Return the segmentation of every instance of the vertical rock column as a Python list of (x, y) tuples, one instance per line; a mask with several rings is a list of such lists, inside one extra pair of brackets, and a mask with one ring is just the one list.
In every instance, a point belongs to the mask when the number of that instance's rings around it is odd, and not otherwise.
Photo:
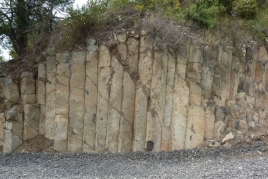
[(191, 149), (197, 147), (198, 147), (203, 143), (205, 132), (205, 121), (206, 119), (205, 112), (202, 106), (190, 106), (188, 110), (188, 115), (186, 133), (185, 148), (187, 149)]
[(190, 46), (186, 45), (185, 46), (181, 46), (178, 53), (176, 70), (174, 75), (175, 75), (174, 85), (173, 92), (172, 118), (171, 122), (171, 126), (170, 130), (171, 134), (170, 139), (170, 150), (177, 150), (184, 149), (185, 145), (185, 140), (187, 121), (187, 114), (189, 99), (189, 88), (186, 83), (185, 81), (186, 73), (187, 62), (188, 62), (189, 47)]
[(89, 39), (88, 42), (87, 52), (86, 63), (86, 72), (85, 93), (85, 107), (84, 124), (83, 145), (83, 152), (95, 152), (96, 127), (97, 104), (98, 102), (98, 51), (97, 53), (98, 47), (94, 39)]
[(231, 71), (232, 59), (232, 49), (231, 47), (227, 47), (226, 51), (224, 53), (223, 51), (222, 58), (222, 62), (224, 63), (225, 67), (225, 71), (226, 75), (225, 75), (226, 77), (224, 86), (222, 86), (223, 90), (222, 91), (221, 99), (223, 104), (225, 103), (225, 101), (229, 99), (230, 89), (231, 77), (231, 73), (232, 69)]
[(23, 140), (23, 105), (17, 105), (6, 111), (5, 116), (6, 120), (4, 130), (3, 150), (3, 152), (11, 152), (13, 151), (22, 144)]
[(109, 105), (110, 92), (111, 84), (111, 59), (109, 51), (107, 47), (103, 46), (101, 46), (99, 50), (99, 62), (98, 75), (99, 73), (98, 82), (98, 104), (97, 108), (96, 129), (96, 141), (95, 145), (96, 149), (96, 152), (105, 152), (106, 139), (107, 133), (107, 125), (108, 121)]
[(133, 147), (133, 151), (144, 151), (145, 147), (146, 130), (147, 120), (147, 114), (148, 98), (145, 93), (143, 89), (143, 87), (139, 82), (136, 87), (135, 109), (134, 124), (134, 132)]
[(187, 115), (186, 135), (185, 140), (185, 149), (193, 148), (198, 146), (203, 143), (205, 131), (205, 121), (206, 123), (205, 113), (202, 106), (201, 105), (202, 98), (201, 79), (202, 74), (200, 73), (202, 72), (203, 52), (201, 48), (192, 46), (191, 48), (190, 46), (188, 69), (187, 73), (189, 88), (189, 105)]
[(21, 75), (21, 84), (20, 88), (21, 94), (21, 99), (23, 104), (35, 104), (36, 102), (35, 85), (35, 81), (33, 72), (23, 72)]
[(45, 133), (45, 117), (46, 109), (45, 104), (46, 106), (46, 68), (45, 64), (41, 63), (38, 66), (38, 87), (37, 98), (37, 102), (39, 105), (39, 134), (44, 135)]
[(190, 90), (189, 97), (189, 105), (201, 105), (202, 96), (201, 81), (201, 77), (203, 57), (202, 49), (199, 47), (191, 46), (190, 48), (188, 64), (187, 77), (189, 80), (189, 86)]
[(233, 57), (232, 60), (231, 74), (229, 95), (229, 100), (234, 100), (236, 97), (238, 87), (240, 79), (240, 75), (241, 76), (239, 72), (239, 69), (241, 65), (240, 61), (238, 57)]
[(112, 152), (114, 153), (118, 151), (118, 141), (119, 133), (120, 119), (122, 114), (121, 112), (122, 100), (123, 88), (122, 90), (123, 76), (123, 67), (118, 61), (115, 57), (112, 57), (111, 65), (112, 69), (111, 84), (110, 96), (109, 105), (109, 112), (108, 117), (107, 132), (106, 147), (108, 150), (108, 152)]
[(135, 84), (128, 73), (124, 71), (123, 82), (123, 91), (122, 110), (121, 108), (122, 114), (120, 120), (119, 142), (118, 145), (118, 152), (130, 152), (132, 151), (133, 131), (134, 124), (135, 104), (135, 91), (136, 89)]
[(163, 69), (162, 56), (163, 52), (157, 49), (154, 53), (153, 67), (152, 81), (150, 95), (150, 105), (147, 114), (147, 121), (146, 142), (146, 149), (151, 150), (150, 145), (154, 144), (153, 149), (153, 151), (159, 152), (161, 149), (162, 136), (163, 122), (165, 106), (165, 91), (166, 89), (162, 87), (165, 86), (166, 78), (165, 74), (166, 74)]
[(70, 82), (70, 54), (68, 53), (59, 53), (57, 54), (56, 55), (56, 59), (57, 65), (56, 78), (57, 82), (56, 83), (56, 95), (55, 116), (55, 131), (54, 146), (54, 150), (62, 152), (67, 151), (68, 137), (68, 129), (69, 107), (69, 96), (70, 92), (69, 88)]
[(177, 75), (175, 77), (175, 81), (173, 99), (172, 116), (171, 137), (171, 149), (174, 150), (180, 150), (185, 148), (185, 139), (187, 124), (187, 117), (189, 98), (189, 88), (184, 80), (185, 79)]
[(46, 115), (45, 124), (45, 137), (49, 139), (54, 139), (55, 134), (54, 130), (55, 118), (55, 111), (56, 93), (56, 61), (55, 57), (48, 57), (46, 61), (47, 73), (46, 95), (46, 110), (45, 117)]
[(68, 151), (73, 152), (82, 152), (83, 144), (83, 136), (84, 122), (85, 100), (85, 80), (86, 76), (85, 71), (85, 66), (86, 52), (82, 51), (83, 52), (75, 52), (72, 54), (70, 72), (71, 73), (70, 80), (70, 90), (69, 103), (70, 107), (69, 114), (69, 118), (68, 139)]
[(39, 134), (39, 106), (35, 104), (37, 102), (36, 101), (35, 81), (33, 72), (23, 72), (21, 75), (21, 89), (20, 87), (21, 93), (21, 98), (22, 102), (24, 105), (24, 121), (23, 123), (24, 127), (23, 131), (23, 135), (24, 141), (28, 139), (33, 138)]
[(148, 41), (146, 36), (145, 33), (143, 33), (140, 40), (139, 56), (140, 58), (138, 64), (138, 70), (140, 79), (137, 83), (136, 88), (135, 110), (134, 125), (134, 134), (133, 147), (133, 151), (144, 151), (145, 147), (146, 130), (147, 120), (147, 110), (149, 107), (150, 101), (150, 97), (149, 97), (151, 85), (152, 75), (152, 49), (150, 49), (148, 45)]
[(202, 69), (202, 76), (201, 83), (202, 93), (205, 98), (208, 99), (212, 96), (212, 86), (213, 82), (214, 66), (213, 52), (212, 51), (207, 45), (204, 49)]

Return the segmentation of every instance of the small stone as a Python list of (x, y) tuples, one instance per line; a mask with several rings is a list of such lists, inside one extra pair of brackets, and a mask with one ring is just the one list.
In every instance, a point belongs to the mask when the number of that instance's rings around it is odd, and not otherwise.
[(126, 34), (117, 34), (117, 40), (122, 43), (124, 43), (126, 40)]
[(222, 143), (224, 143), (232, 139), (234, 139), (234, 136), (232, 132), (228, 134), (227, 134), (223, 140), (222, 139)]
[(133, 36), (135, 37), (133, 38), (139, 38), (139, 34), (137, 34)]

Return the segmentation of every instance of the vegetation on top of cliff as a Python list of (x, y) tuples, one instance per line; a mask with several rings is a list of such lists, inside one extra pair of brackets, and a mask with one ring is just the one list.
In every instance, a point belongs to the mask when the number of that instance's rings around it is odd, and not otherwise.
[[(141, 26), (146, 29), (149, 35), (161, 46), (176, 46), (182, 38), (182, 34), (186, 34), (184, 26), (190, 29), (207, 29), (211, 31), (216, 31), (224, 28), (230, 31), (236, 31), (239, 29), (251, 31), (259, 38), (265, 39), (268, 34), (268, 23), (267, 19), (268, 13), (268, 3), (264, 0), (192, 0), (190, 1), (180, 0), (105, 0), (99, 1), (91, 0), (80, 9), (66, 8), (71, 0), (59, 0), (55, 1), (47, 0), (39, 4), (33, 1), (17, 0), (13, 9), (9, 1), (5, 1), (1, 3), (0, 18), (0, 35), (4, 35), (9, 36), (12, 44), (14, 55), (28, 54), (40, 54), (40, 50), (47, 49), (52, 47), (57, 51), (70, 50), (79, 46), (84, 46), (88, 37), (96, 37), (98, 40), (112, 43), (114, 34), (120, 30), (130, 28), (139, 30)], [(57, 21), (57, 25), (53, 27), (53, 33), (51, 22), (56, 20), (51, 10), (61, 5), (67, 12), (67, 18), (61, 21)], [(15, 15), (11, 24), (9, 20), (13, 15), (7, 16), (5, 11)], [(25, 13), (19, 8), (20, 3), (24, 3)], [(47, 8), (49, 11), (38, 11), (38, 7)], [(34, 11), (31, 11), (30, 5), (34, 5)], [(9, 35), (14, 32), (18, 34)], [(21, 17), (20, 13), (24, 14)]]
[[(53, 23), (59, 20), (59, 17), (57, 13), (60, 13), (66, 10), (73, 1), (71, 0), (44, 0), (40, 1), (30, 0), (2, 0), (0, 3), (0, 37), (3, 43), (11, 43), (14, 54), (20, 55), (24, 54), (27, 47), (32, 46), (39, 46), (43, 44), (43, 40), (37, 38), (42, 34), (46, 34), (52, 30)], [(35, 43), (31, 44), (34, 38)]]

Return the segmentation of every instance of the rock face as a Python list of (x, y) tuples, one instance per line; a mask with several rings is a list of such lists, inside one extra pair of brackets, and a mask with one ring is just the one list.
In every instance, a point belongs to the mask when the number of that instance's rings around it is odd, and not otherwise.
[(6, 111), (5, 116), (4, 134), (3, 147), (3, 152), (11, 152), (21, 145), (23, 141), (23, 106), (21, 105), (17, 105)]
[[(54, 150), (61, 152), (120, 152), (151, 151), (155, 152), (188, 149), (207, 145), (208, 147), (229, 146), (240, 141), (245, 141), (245, 136), (250, 136), (251, 132), (264, 132), (267, 128), (268, 96), (267, 98), (268, 73), (267, 66), (268, 56), (264, 45), (257, 48), (254, 41), (238, 42), (250, 49), (253, 54), (250, 59), (244, 55), (243, 48), (216, 42), (211, 46), (205, 44), (201, 46), (196, 44), (194, 39), (188, 38), (176, 49), (160, 49), (152, 44), (145, 31), (138, 34), (124, 32), (115, 36), (116, 43), (111, 46), (104, 44), (97, 44), (97, 40), (90, 38), (87, 42), (86, 50), (56, 53), (55, 55), (47, 56), (45, 62), (38, 63), (38, 72), (26, 71), (21, 74), (19, 79), (13, 79), (4, 72), (0, 76), (0, 147), (5, 152), (12, 152), (26, 140), (42, 135), (54, 141)], [(232, 139), (226, 139), (227, 134), (231, 134)], [(221, 39), (224, 43), (227, 39)]]

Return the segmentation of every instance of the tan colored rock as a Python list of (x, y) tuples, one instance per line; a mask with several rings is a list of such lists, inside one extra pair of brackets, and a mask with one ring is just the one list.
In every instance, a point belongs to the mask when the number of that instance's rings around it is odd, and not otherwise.
[(189, 101), (189, 88), (183, 78), (178, 77), (180, 76), (175, 76), (174, 96), (173, 97), (172, 117), (171, 134), (171, 149), (174, 150), (180, 150), (185, 148), (185, 139), (187, 124), (187, 117)]
[(133, 149), (134, 153), (136, 151), (144, 151), (145, 147), (146, 130), (147, 116), (147, 109), (148, 101), (147, 96), (146, 96), (142, 87), (138, 85), (136, 90), (135, 107), (134, 127), (134, 132)]
[(201, 105), (202, 97), (202, 90), (200, 85), (195, 82), (191, 81), (190, 80), (189, 85), (190, 90), (189, 93), (190, 93), (189, 96), (189, 105)]
[(56, 79), (57, 77), (56, 90), (56, 95), (55, 116), (55, 131), (54, 146), (54, 150), (61, 152), (66, 152), (67, 150), (68, 140), (67, 142), (68, 134), (68, 129), (69, 107), (69, 96), (70, 92), (69, 88), (70, 84), (70, 54), (68, 53), (59, 53), (61, 54), (56, 54), (57, 66)]
[(128, 55), (127, 53), (129, 67), (130, 73), (130, 74), (134, 72), (137, 72), (138, 70), (139, 47), (139, 40), (138, 40), (135, 38), (128, 38), (127, 43), (127, 49)]
[(215, 116), (213, 112), (211, 111), (212, 110), (207, 108), (206, 111), (206, 120), (205, 135), (206, 140), (210, 140), (214, 139), (215, 131)]
[(23, 94), (34, 94), (35, 92), (35, 83), (34, 76), (33, 72), (30, 72), (26, 71), (21, 74), (20, 90), (22, 91), (19, 91)]
[(55, 57), (48, 57), (46, 61), (47, 73), (46, 95), (46, 108), (45, 131), (45, 137), (49, 139), (54, 139), (55, 133), (54, 129), (55, 117), (56, 89), (56, 61)]
[(123, 69), (122, 65), (118, 62), (117, 58), (113, 57), (112, 56), (111, 64), (113, 73), (111, 81), (111, 87), (109, 103), (109, 110), (107, 128), (107, 132), (106, 147), (108, 150), (108, 152), (110, 152), (114, 153), (118, 151), (118, 142), (119, 130), (121, 114), (122, 99), (123, 89)]
[(19, 100), (19, 91), (18, 86), (17, 84), (13, 82), (12, 78), (9, 76), (7, 76), (1, 80), (1, 85), (3, 89), (3, 93), (5, 98), (7, 101), (8, 102), (12, 104), (17, 104)]
[(46, 106), (41, 104), (39, 106), (39, 133), (40, 135), (44, 135), (45, 133), (45, 127), (46, 111)]
[[(165, 73), (162, 69), (162, 51), (155, 51), (154, 57), (153, 68), (152, 82), (151, 86), (150, 99), (150, 104), (149, 109), (147, 115), (147, 127), (146, 144), (148, 144), (147, 140), (148, 141), (150, 141), (154, 142), (154, 146), (153, 151), (158, 152), (161, 150), (161, 144), (166, 143), (160, 134), (162, 134), (164, 120), (164, 114), (165, 106), (163, 102), (164, 102), (165, 98), (165, 88), (162, 86), (165, 86)], [(151, 128), (149, 126), (149, 119), (152, 119), (152, 123)]]
[(187, 76), (189, 78), (198, 82), (202, 81), (201, 80), (201, 74), (202, 70), (201, 63), (188, 63)]
[(244, 119), (240, 120), (239, 121), (239, 129), (242, 130), (248, 130), (248, 125), (246, 120)]
[(215, 123), (215, 138), (218, 139), (220, 138), (221, 134), (225, 131), (226, 125), (223, 121), (219, 121)]
[(126, 34), (124, 33), (120, 33), (122, 34), (117, 34), (117, 40), (122, 43), (126, 41)]
[[(167, 84), (166, 86), (167, 81), (167, 77), (168, 59), (168, 55), (166, 51), (162, 51), (164, 52), (161, 52), (160, 63), (162, 68), (161, 79), (161, 87), (159, 97), (160, 101), (159, 101), (161, 109), (160, 113), (164, 116), (166, 111), (166, 96)], [(171, 150), (171, 141), (170, 143), (171, 132), (168, 118), (167, 120), (163, 117), (162, 122), (163, 123), (162, 128), (162, 132), (160, 148), (161, 151), (166, 151)], [(164, 124), (165, 123), (167, 124)]]
[(223, 144), (233, 139), (234, 139), (234, 137), (233, 133), (229, 133), (223, 138), (222, 143)]
[(157, 131), (156, 127), (156, 123), (153, 118), (153, 117), (155, 114), (154, 115), (154, 111), (150, 111), (152, 112), (147, 112), (147, 117), (146, 132), (145, 149), (148, 151), (152, 151), (154, 148), (155, 145), (156, 129)]
[(175, 68), (175, 60), (173, 56), (169, 54), (168, 55), (167, 71), (166, 84), (166, 91), (165, 110), (164, 123), (166, 127), (170, 126), (171, 122), (172, 115), (173, 97), (174, 84)]
[(101, 47), (102, 49), (99, 53), (99, 66), (98, 71), (99, 74), (98, 79), (98, 94), (99, 92), (98, 99), (97, 111), (96, 124), (96, 139), (95, 148), (96, 152), (105, 152), (106, 139), (107, 133), (107, 126), (109, 110), (110, 87), (111, 86), (110, 82), (111, 74), (111, 59), (109, 51), (103, 47)]
[(122, 113), (120, 121), (119, 144), (118, 142), (118, 152), (131, 152), (132, 150), (133, 133), (134, 129), (134, 125), (135, 105), (135, 92), (136, 90), (135, 85), (131, 78), (127, 72), (124, 72), (123, 83), (123, 91), (122, 110), (121, 108)]
[(185, 147), (187, 149), (189, 149), (194, 148), (199, 146), (203, 143), (205, 132), (205, 122), (206, 118), (204, 109), (200, 106), (191, 106), (188, 110), (188, 115), (186, 132)]
[(4, 113), (1, 113), (0, 116), (0, 146), (3, 146), (4, 133), (4, 129), (5, 117)]
[(39, 133), (39, 105), (24, 104), (24, 121), (23, 126), (24, 124), (23, 134), (24, 140), (30, 139), (36, 137)]
[(3, 150), (4, 153), (8, 153), (13, 151), (22, 144), (23, 138), (23, 130), (22, 132), (23, 126), (23, 122), (22, 124), (23, 118), (23, 106), (21, 105), (17, 105), (6, 111), (5, 115), (6, 121), (4, 125), (5, 127), (4, 131)]
[(70, 92), (69, 101), (70, 105), (69, 116), (68, 140), (68, 144), (67, 149), (70, 152), (82, 152), (83, 144), (83, 131), (84, 125), (85, 97), (85, 81), (86, 77), (85, 70), (85, 66), (86, 52), (82, 51), (83, 52), (74, 52), (72, 55), (70, 67), (71, 72), (70, 81)]
[(177, 61), (176, 72), (180, 77), (185, 78), (186, 76), (186, 72), (189, 55), (189, 46), (187, 42), (179, 46), (177, 56)]
[(46, 67), (44, 63), (40, 63), (38, 66), (38, 90), (37, 103), (44, 105), (46, 104), (46, 86), (45, 82), (46, 78)]
[(32, 93), (34, 94), (21, 94), (21, 103), (24, 104), (36, 104), (36, 94)]
[(110, 67), (111, 63), (110, 62), (110, 57), (111, 59), (110, 55), (109, 50), (106, 46), (101, 46), (99, 49), (99, 68), (108, 67)]
[[(98, 63), (97, 52), (93, 51), (90, 55), (89, 53), (87, 54), (86, 65), (86, 72), (85, 93), (85, 110), (84, 121), (83, 148), (83, 152), (95, 152), (96, 127), (96, 121), (98, 97)], [(96, 48), (93, 49), (97, 49), (97, 46)]]

